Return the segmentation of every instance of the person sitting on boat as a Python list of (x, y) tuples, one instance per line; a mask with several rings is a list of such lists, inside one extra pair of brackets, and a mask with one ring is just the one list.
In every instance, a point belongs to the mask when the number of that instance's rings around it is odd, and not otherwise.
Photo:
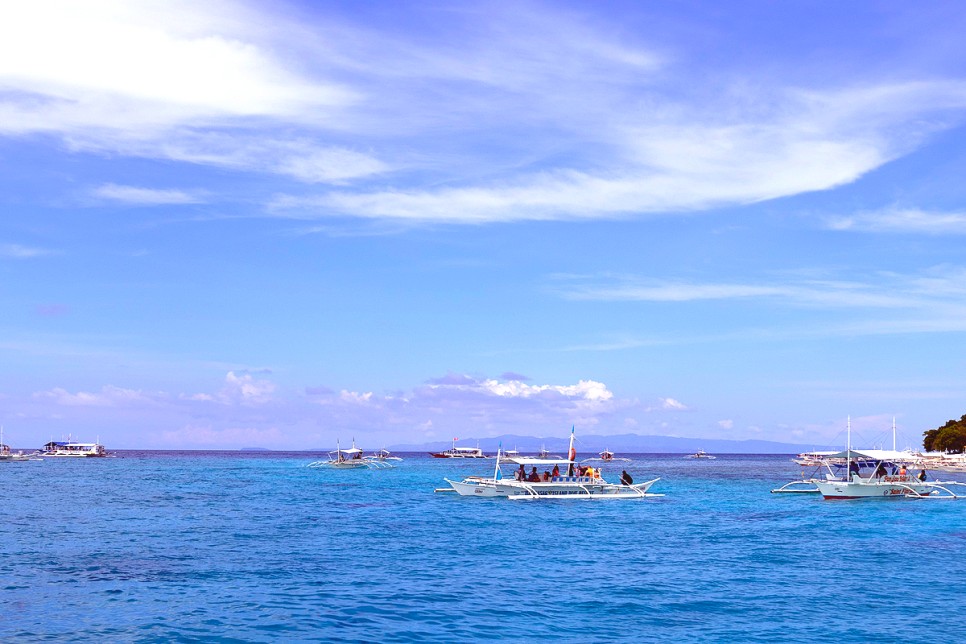
[(527, 480), (527, 477), (524, 466), (525, 465), (521, 464), (515, 474), (516, 480), (522, 482)]
[(900, 466), (899, 472), (899, 476), (904, 478), (907, 474), (906, 466), (904, 464)]
[(584, 473), (585, 476), (592, 478), (594, 477), (594, 468), (591, 466), (587, 466), (587, 467)]
[(856, 475), (860, 475), (860, 469), (859, 464), (855, 461), (850, 461), (848, 469), (850, 474)]
[(925, 481), (927, 477), (926, 471), (923, 467), (917, 477), (919, 481)]
[(633, 484), (633, 480), (630, 474), (626, 470), (622, 470), (622, 473), (620, 479), (621, 484), (629, 486)]
[(530, 482), (540, 482), (541, 478), (535, 466), (534, 466), (527, 480)]
[(544, 471), (542, 479), (545, 482), (549, 482), (551, 479), (551, 475), (549, 471)]
[(552, 471), (552, 477), (559, 477), (560, 474), (559, 469), (559, 465), (555, 464)]
[(887, 475), (886, 469), (883, 463), (880, 462), (875, 472), (875, 477), (880, 478)]

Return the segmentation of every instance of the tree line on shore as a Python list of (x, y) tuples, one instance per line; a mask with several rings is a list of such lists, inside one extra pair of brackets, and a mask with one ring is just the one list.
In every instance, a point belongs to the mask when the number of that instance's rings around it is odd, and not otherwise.
[(966, 414), (958, 420), (950, 420), (944, 425), (938, 428), (924, 431), (923, 445), (926, 451), (963, 452), (966, 448)]

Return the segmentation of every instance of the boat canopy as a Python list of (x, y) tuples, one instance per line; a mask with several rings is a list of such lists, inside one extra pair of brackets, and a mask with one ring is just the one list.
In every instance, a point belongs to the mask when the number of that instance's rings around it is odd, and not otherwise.
[(526, 457), (513, 457), (512, 463), (508, 461), (507, 465), (541, 466), (568, 465), (574, 462), (566, 459), (545, 459)]
[(894, 462), (911, 461), (917, 460), (915, 456), (909, 452), (889, 450), (867, 449), (853, 449), (828, 454), (826, 458), (847, 458)]

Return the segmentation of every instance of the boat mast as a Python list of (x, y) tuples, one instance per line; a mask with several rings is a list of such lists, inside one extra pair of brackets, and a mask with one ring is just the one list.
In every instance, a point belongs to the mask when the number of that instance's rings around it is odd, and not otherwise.
[(500, 478), (500, 464), (502, 448), (502, 440), (498, 446), (498, 451), (496, 457), (496, 461), (494, 473), (494, 481), (499, 480)]
[(851, 472), (851, 433), (850, 414), (847, 421), (847, 463), (846, 461), (847, 474), (846, 481), (850, 483), (852, 479)]
[(894, 416), (893, 418), (893, 451), (897, 451), (896, 438), (896, 420)]

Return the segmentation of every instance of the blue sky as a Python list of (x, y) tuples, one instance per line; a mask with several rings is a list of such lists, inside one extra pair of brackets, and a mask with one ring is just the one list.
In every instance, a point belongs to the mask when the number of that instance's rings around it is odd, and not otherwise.
[(629, 433), (781, 441), (823, 446), (841, 443), (847, 416), (862, 442), (883, 441), (895, 416), (903, 445), (918, 445), (922, 432), (966, 413), (966, 38), (966, 16), (957, 3), (669, 2), (327, 2), (279, 3), (99, 2), (4, 3), (0, 15), (0, 415), (8, 443), (27, 447), (69, 434), (117, 448), (319, 448), (354, 437), (365, 446), (514, 434), (552, 436)]

